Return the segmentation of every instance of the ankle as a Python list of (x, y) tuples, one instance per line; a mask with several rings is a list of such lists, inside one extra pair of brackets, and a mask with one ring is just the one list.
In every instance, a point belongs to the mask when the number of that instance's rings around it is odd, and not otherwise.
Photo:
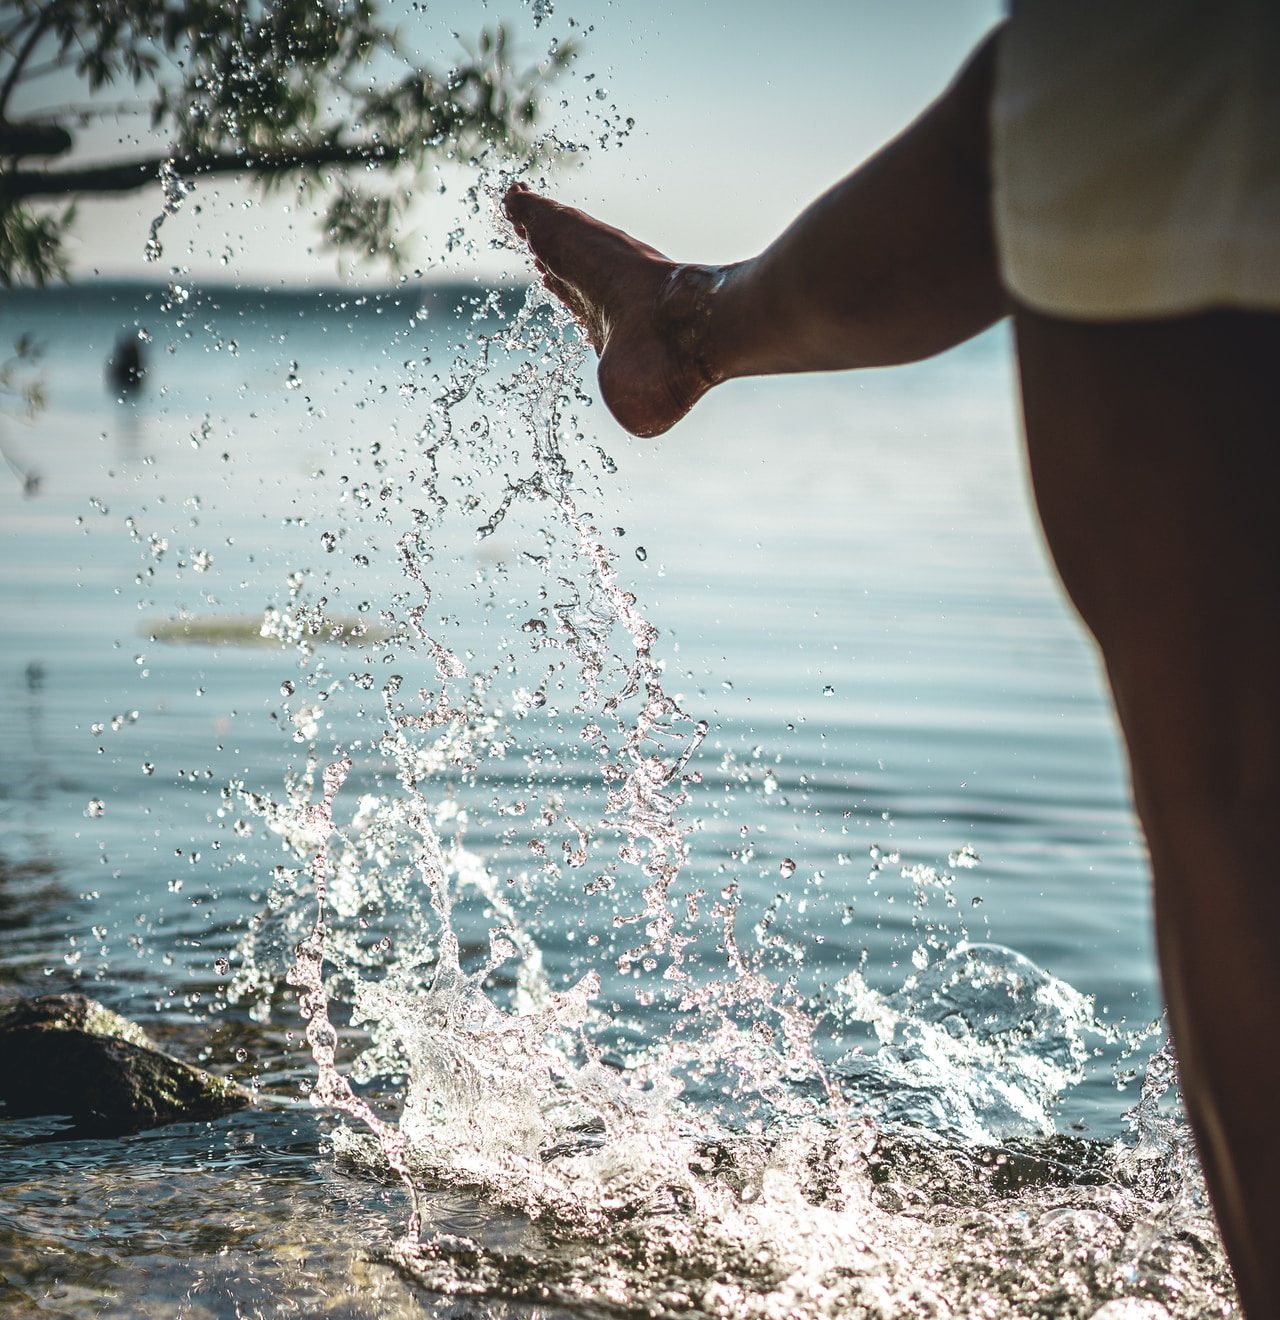
[(670, 273), (659, 295), (656, 313), (659, 327), (668, 337), (679, 358), (693, 369), (706, 389), (716, 385), (732, 374), (719, 347), (719, 336), (715, 333), (721, 292), (726, 282), (730, 268), (695, 265), (678, 265)]

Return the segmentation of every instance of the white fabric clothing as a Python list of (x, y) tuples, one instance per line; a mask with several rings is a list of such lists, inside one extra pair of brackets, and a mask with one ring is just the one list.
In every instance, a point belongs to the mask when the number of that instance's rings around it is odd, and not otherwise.
[(1044, 313), (1089, 319), (1141, 319), (1225, 307), (1280, 310), (1280, 0), (1014, 0), (1011, 18), (999, 38), (992, 112), (993, 213), (1003, 279), (1014, 299)]

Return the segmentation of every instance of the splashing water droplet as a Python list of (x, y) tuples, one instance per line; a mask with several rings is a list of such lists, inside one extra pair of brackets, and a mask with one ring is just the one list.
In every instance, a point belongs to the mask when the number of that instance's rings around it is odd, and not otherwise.
[(159, 178), (164, 199), (162, 212), (151, 223), (148, 238), (144, 247), (144, 257), (149, 262), (157, 262), (164, 252), (159, 239), (159, 232), (166, 219), (178, 211), (187, 195), (194, 190), (195, 184), (182, 179), (177, 170), (173, 160), (166, 160), (159, 166)]

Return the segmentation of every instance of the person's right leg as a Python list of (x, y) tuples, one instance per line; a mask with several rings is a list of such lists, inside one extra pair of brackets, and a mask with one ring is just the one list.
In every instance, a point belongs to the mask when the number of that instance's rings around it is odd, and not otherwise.
[(1280, 530), (1275, 517), (1280, 480), (1280, 316), (1232, 311), (1132, 325), (1072, 322), (1022, 312), (1015, 315), (1030, 465), (1044, 528), (1065, 584), (1102, 649), (1129, 751), (1136, 800), (1151, 854), (1160, 963), (1188, 1111), (1242, 1301), (1251, 1319), (1280, 1315), (1280, 1048), (1280, 880), (1276, 858), (1280, 825)]

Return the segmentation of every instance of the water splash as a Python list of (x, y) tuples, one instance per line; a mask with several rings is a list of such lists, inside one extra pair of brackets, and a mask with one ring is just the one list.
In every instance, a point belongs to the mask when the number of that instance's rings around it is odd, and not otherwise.
[(845, 1060), (844, 1077), (879, 1121), (946, 1134), (969, 1142), (990, 1143), (1016, 1137), (1046, 1137), (1054, 1132), (1053, 1109), (1058, 1098), (1084, 1075), (1089, 1037), (1114, 1040), (1114, 1033), (1096, 1018), (1091, 1001), (1014, 951), (997, 946), (962, 942), (888, 996), (871, 991), (861, 973), (853, 972), (836, 987), (844, 1012), (873, 1026), (881, 1046), (874, 1056), (855, 1055)]
[(163, 199), (162, 211), (150, 222), (149, 233), (144, 248), (145, 259), (149, 262), (157, 262), (163, 254), (163, 247), (159, 238), (159, 232), (167, 218), (178, 213), (188, 195), (195, 190), (195, 184), (182, 178), (172, 160), (164, 160), (159, 167), (159, 178)]
[[(334, 823), (334, 795), (355, 764), (347, 751), (323, 767), (314, 755), (281, 802), (240, 790), (303, 865), (279, 868), (269, 904), (242, 946), (235, 993), (268, 992), (288, 951), (298, 950), (289, 978), (301, 988), (321, 1075), (314, 1097), (360, 1119), (384, 1145), (391, 1130), (354, 1096), (336, 1061), (328, 998), (340, 998), (370, 1038), (352, 1073), (366, 1080), (398, 1070), (409, 1078), (387, 1160), (398, 1171), (409, 1153), (438, 1177), (466, 1178), (524, 1206), (545, 1200), (593, 1214), (582, 1177), (549, 1172), (541, 1156), (586, 1130), (603, 1133), (614, 1193), (620, 1181), (646, 1186), (687, 1165), (679, 1129), (691, 1120), (666, 1104), (683, 1088), (677, 1073), (729, 1068), (777, 1111), (799, 1116), (815, 1112), (788, 1075), (816, 1077), (829, 1120), (844, 1122), (840, 1096), (811, 1045), (813, 1022), (736, 947), (733, 887), (704, 913), (704, 924), (729, 953), (729, 973), (709, 980), (693, 977), (685, 963), (696, 894), (674, 902), (691, 826), (681, 815), (708, 725), (687, 713), (665, 688), (655, 631), (624, 584), (582, 497), (563, 442), (580, 433), (568, 407), (582, 351), (542, 297), (532, 294), (509, 326), (486, 338), (456, 367), (419, 434), (420, 458), (412, 478), (425, 502), (394, 542), (407, 588), (381, 617), (402, 663), (427, 664), (432, 686), (411, 690), (400, 673), (385, 679), (376, 756), (394, 774), (395, 790), (363, 794), (348, 826)], [(502, 693), (498, 683), (516, 660), (475, 672), (430, 626), (438, 607), (433, 545), (450, 517), (480, 515), (477, 472), (488, 472), (497, 488), (475, 533), (488, 540), (528, 505), (560, 529), (530, 561), (542, 614), (521, 624), (522, 658), (543, 666), (537, 686)], [(552, 993), (542, 972), (538, 946), (503, 889), (532, 893), (584, 868), (590, 859), (599, 871), (583, 888), (595, 923), (611, 949), (613, 982), (632, 983), (636, 1003), (699, 1014), (710, 1040), (669, 1037), (635, 1053), (625, 1076), (607, 1066), (592, 1027), (608, 1022), (592, 1004), (601, 982), (594, 969), (561, 995)], [(525, 788), (541, 808), (527, 844), (535, 863), (501, 879), (465, 842), (467, 817), (455, 794), (519, 741), (520, 724), (542, 710), (558, 724), (549, 742), (544, 728), (532, 758), (580, 777), (573, 811), (555, 775), (530, 775)], [(324, 626), (298, 602), (274, 626), (298, 641)], [(476, 927), (459, 909), (473, 892), (496, 921)], [(315, 707), (296, 706), (292, 721), (318, 736)], [(491, 985), (509, 963), (517, 965), (505, 1003)], [(499, 806), (499, 815), (524, 815), (526, 803), (520, 798)], [(547, 703), (561, 691), (572, 696), (565, 716)], [(496, 388), (487, 378), (501, 360), (508, 372)]]
[[(855, 971), (818, 1002), (765, 958), (786, 943), (760, 923), (754, 946), (739, 941), (740, 891), (732, 879), (710, 898), (687, 881), (692, 803), (706, 769), (707, 723), (668, 690), (659, 638), (590, 511), (592, 472), (610, 469), (579, 416), (581, 347), (558, 312), (535, 290), (505, 326), (477, 332), (432, 395), (404, 478), (406, 520), (390, 531), (403, 587), (378, 615), (378, 637), (344, 682), (378, 697), (375, 733), (332, 739), (328, 697), (344, 687), (312, 642), (330, 625), (329, 602), (296, 577), (268, 625), (299, 650), (299, 675), (282, 688), (291, 727), (309, 753), (279, 801), (237, 785), (239, 796), (280, 838), (294, 861), (277, 869), (267, 906), (240, 947), (234, 991), (268, 1014), (282, 974), (297, 990), (318, 1072), (311, 1099), (351, 1121), (333, 1135), (340, 1161), (406, 1186), (410, 1221), (388, 1256), (431, 1291), (648, 1316), (1014, 1316), (1051, 1306), (1058, 1315), (1127, 1314), (1230, 1315), (1230, 1284), (1195, 1179), (1187, 1134), (1152, 1101), (1135, 1119), (1136, 1141), (1115, 1146), (1056, 1137), (1054, 1106), (1083, 1073), (1092, 1038), (1111, 1040), (1086, 998), (1009, 949), (948, 941), (931, 926), (907, 981), (886, 993)], [(432, 1198), (462, 1188), (525, 1225), (466, 1236), (433, 1226)], [(571, 935), (583, 952), (572, 981), (552, 983), (542, 950)], [(879, 1047), (830, 1058), (832, 1026), (869, 1025)], [(918, 894), (945, 886), (931, 868), (902, 868)], [(740, 783), (776, 793), (778, 780), (766, 766)], [(336, 556), (344, 537), (327, 529), (320, 547)], [(493, 298), (476, 306), (476, 325), (493, 320)], [(962, 847), (949, 864), (971, 867), (977, 855)], [(788, 856), (775, 869), (789, 881), (798, 865)]]

